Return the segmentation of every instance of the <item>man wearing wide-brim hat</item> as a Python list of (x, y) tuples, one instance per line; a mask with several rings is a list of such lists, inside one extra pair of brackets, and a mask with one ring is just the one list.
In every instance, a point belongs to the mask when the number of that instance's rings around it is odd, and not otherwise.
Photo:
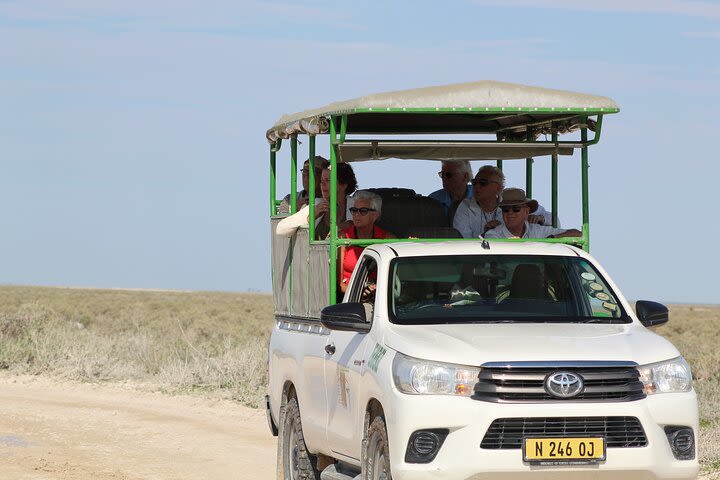
[(563, 229), (527, 222), (530, 212), (536, 210), (538, 206), (538, 202), (527, 197), (524, 190), (517, 188), (507, 188), (502, 193), (502, 199), (498, 205), (502, 212), (504, 223), (486, 232), (484, 238), (547, 238), (578, 237), (583, 234), (577, 229)]

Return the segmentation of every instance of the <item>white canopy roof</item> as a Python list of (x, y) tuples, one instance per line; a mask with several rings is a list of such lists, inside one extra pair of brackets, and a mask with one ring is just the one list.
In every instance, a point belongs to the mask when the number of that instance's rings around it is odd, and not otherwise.
[(617, 104), (607, 97), (493, 81), (480, 81), (450, 85), (430, 87), (374, 94), (350, 100), (332, 103), (323, 107), (289, 115), (283, 115), (267, 133), (267, 137), (270, 142), (299, 133), (319, 134), (327, 132), (328, 124), (327, 120), (331, 115), (346, 114), (394, 112), (433, 112), (485, 114), (496, 114), (501, 112), (518, 115), (591, 114), (615, 113), (619, 111)]

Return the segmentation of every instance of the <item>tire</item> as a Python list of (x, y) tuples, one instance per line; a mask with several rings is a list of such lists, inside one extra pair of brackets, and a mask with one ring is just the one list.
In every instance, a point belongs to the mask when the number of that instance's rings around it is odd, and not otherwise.
[(374, 419), (369, 426), (363, 454), (362, 471), (362, 480), (392, 480), (387, 431), (384, 418), (380, 416)]
[(277, 480), (319, 480), (320, 476), (316, 468), (317, 458), (308, 452), (304, 439), (298, 403), (295, 397), (288, 400), (281, 417), (278, 440), (278, 460), (277, 465), (278, 469)]

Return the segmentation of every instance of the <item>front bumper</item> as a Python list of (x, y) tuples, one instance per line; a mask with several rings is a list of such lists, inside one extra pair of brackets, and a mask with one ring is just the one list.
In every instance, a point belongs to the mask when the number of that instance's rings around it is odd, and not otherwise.
[[(627, 402), (601, 403), (579, 402), (510, 404), (492, 403), (459, 397), (406, 395), (394, 391), (391, 410), (386, 409), (386, 415), (393, 477), (398, 480), (488, 479), (541, 478), (634, 479), (691, 479), (697, 476), (699, 468), (696, 452), (695, 460), (676, 460), (663, 428), (668, 425), (690, 426), (694, 431), (697, 451), (698, 425), (697, 401), (695, 392), (653, 395), (642, 400)], [(498, 418), (533, 417), (593, 417), (598, 416), (621, 416), (636, 417), (641, 422), (647, 438), (647, 447), (607, 448), (607, 459), (597, 464), (545, 466), (533, 465), (523, 462), (521, 449), (493, 450), (480, 448), (480, 444), (491, 422)], [(450, 432), (434, 460), (426, 464), (406, 463), (404, 457), (410, 435), (417, 429), (447, 428)]]

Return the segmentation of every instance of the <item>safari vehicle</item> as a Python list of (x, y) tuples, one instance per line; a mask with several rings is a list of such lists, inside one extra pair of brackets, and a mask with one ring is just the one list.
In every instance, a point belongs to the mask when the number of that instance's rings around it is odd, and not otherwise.
[[(604, 116), (620, 111), (612, 100), (602, 97), (494, 82), (480, 82), (372, 95), (281, 118), (266, 134), (270, 145), (270, 208), (272, 232), (280, 219), (276, 195), (277, 155), (284, 140), (290, 140), (291, 213), (295, 211), (298, 135), (307, 135), (308, 155), (314, 157), (316, 137), (328, 134), (331, 166), (330, 206), (334, 206), (337, 163), (394, 158), (429, 160), (457, 159), (526, 162), (526, 190), (531, 193), (533, 159), (546, 156), (552, 164), (552, 211), (557, 215), (557, 156), (581, 152), (582, 238), (527, 240), (458, 239), (429, 198), (383, 187), (383, 221), (389, 230), (410, 238), (386, 240), (338, 238), (336, 207), (332, 207), (329, 239), (315, 242), (312, 222), (289, 239), (271, 233), (275, 322), (269, 346), (267, 411), (269, 426), (278, 439), (277, 473), (280, 479), (340, 479), (623, 478), (695, 478), (698, 472), (697, 452), (698, 410), (689, 367), (673, 345), (647, 328), (668, 322), (668, 310), (657, 302), (637, 301), (634, 311), (599, 263), (589, 253), (588, 148), (599, 141)], [(337, 249), (343, 245), (365, 245), (342, 301), (337, 303)], [(376, 286), (374, 298), (362, 295), (371, 282)], [(314, 198), (314, 171), (310, 169), (310, 198)]]

